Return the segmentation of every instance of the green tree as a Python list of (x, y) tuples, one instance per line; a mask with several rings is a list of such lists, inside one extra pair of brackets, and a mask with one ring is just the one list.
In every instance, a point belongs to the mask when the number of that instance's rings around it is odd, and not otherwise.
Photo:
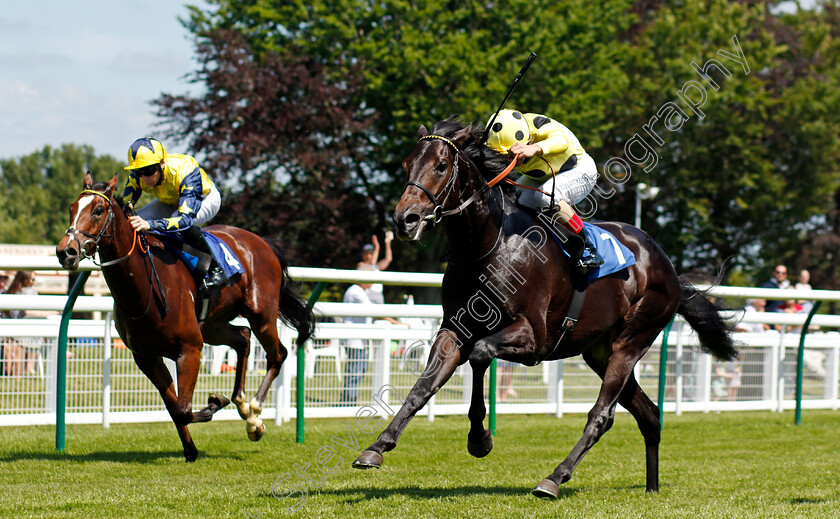
[[(643, 181), (663, 188), (656, 202), (647, 204), (643, 225), (675, 259), (678, 269), (713, 274), (729, 260), (752, 269), (783, 259), (798, 228), (827, 211), (836, 176), (837, 135), (828, 123), (838, 113), (836, 83), (828, 82), (807, 63), (816, 59), (808, 35), (794, 28), (819, 21), (825, 25), (824, 13), (804, 13), (778, 17), (771, 12), (770, 5), (710, 0), (685, 4), (665, 4), (647, 13), (633, 29), (631, 54), (626, 71), (632, 86), (610, 112), (626, 133), (606, 137), (608, 156), (627, 156), (626, 144), (636, 134), (643, 138), (658, 157), (658, 164), (645, 172), (645, 165), (635, 165), (623, 196), (619, 195), (603, 214), (630, 222), (635, 183)], [(670, 101), (682, 107), (685, 117), (674, 131), (665, 128), (663, 122), (650, 119)], [(695, 103), (701, 99), (699, 91), (686, 86), (692, 81), (704, 88), (705, 103), (695, 111), (677, 93), (683, 90)], [(728, 70), (729, 78), (717, 67), (704, 79), (692, 64), (703, 69), (714, 58)], [(745, 57), (743, 65), (728, 57), (740, 53)], [(659, 135), (660, 144), (645, 130), (646, 126)], [(634, 150), (641, 157), (641, 145)]]
[[(281, 132), (282, 140), (270, 137), (260, 119), (243, 118), (239, 126), (255, 125), (255, 135), (265, 135), (252, 156), (279, 158), (256, 167), (257, 176), (269, 171), (277, 182), (248, 186), (254, 173), (246, 163), (231, 179), (234, 192), (260, 189), (268, 202), (260, 206), (241, 198), (241, 215), (257, 218), (245, 209), (257, 206), (302, 244), (319, 224), (322, 211), (303, 212), (309, 205), (283, 207), (285, 171), (298, 183), (315, 177), (304, 194), (328, 207), (345, 203), (341, 197), (360, 194), (350, 215), (334, 211), (330, 225), (363, 229), (370, 214), (383, 225), (403, 188), (401, 162), (414, 145), (416, 129), (454, 114), (482, 123), (493, 111), (530, 50), (540, 55), (508, 105), (551, 115), (570, 126), (602, 168), (610, 158), (623, 156), (637, 133), (658, 156), (656, 167), (634, 164), (629, 178), (602, 179), (601, 188), (616, 191), (611, 198), (600, 198), (597, 217), (633, 221), (634, 184), (642, 180), (662, 187), (658, 200), (647, 204), (642, 226), (669, 251), (679, 270), (714, 272), (729, 259), (750, 270), (778, 260), (803, 241), (799, 234), (822, 230), (829, 244), (836, 229), (825, 219), (835, 187), (837, 148), (837, 1), (826, 2), (819, 10), (777, 16), (774, 3), (707, 0), (698, 2), (505, 0), (498, 2), (314, 0), (211, 0), (207, 11), (194, 8), (187, 24), (199, 45), (246, 40), (227, 56), (211, 52), (195, 80), (212, 86), (208, 72), (241, 69), (242, 64), (253, 65), (255, 75), (271, 79), (262, 69), (270, 63), (301, 66), (315, 82), (300, 90), (305, 97), (257, 95), (242, 88), (209, 88), (204, 102), (223, 96), (233, 112), (265, 102), (293, 112), (299, 103), (317, 101), (318, 82), (337, 84), (340, 110), (357, 114), (318, 131)], [(204, 126), (207, 112), (176, 113), (165, 95), (159, 105), (174, 130), (213, 157), (245, 152), (226, 126)], [(432, 237), (424, 250), (399, 250), (393, 268), (436, 270), (445, 244), (442, 234)], [(343, 168), (320, 168), (310, 163), (309, 135), (325, 135), (326, 148), (337, 147)], [(669, 129), (658, 128), (659, 142), (642, 130), (669, 101), (679, 106), (685, 115)], [(704, 86), (703, 118), (676, 94), (681, 90), (697, 102), (698, 91), (685, 91), (690, 80)], [(691, 65), (704, 66), (713, 57), (726, 66), (728, 78), (718, 70), (703, 78)], [(327, 264), (334, 246), (307, 254), (308, 264)], [(204, 146), (206, 135), (227, 132), (220, 145)], [(745, 58), (744, 66), (718, 53), (719, 49), (733, 56), (739, 48)], [(346, 131), (348, 120), (365, 124)], [(282, 211), (271, 215), (275, 201)]]
[(107, 155), (97, 156), (91, 146), (63, 145), (59, 148), (48, 147), (17, 159), (0, 160), (0, 213), (0, 242), (30, 244), (57, 244), (69, 225), (67, 210), (82, 189), (82, 180), (86, 171), (91, 171), (96, 179), (102, 181), (110, 179), (113, 174), (122, 170), (122, 163)]
[[(455, 2), (439, 0), (421, 2), (400, 0), (384, 3), (344, 0), (287, 1), (213, 0), (208, 11), (194, 9), (187, 26), (195, 34), (199, 52), (208, 57), (194, 79), (208, 86), (206, 94), (195, 102), (214, 103), (220, 96), (214, 73), (253, 64), (258, 69), (296, 60), (314, 75), (323, 73), (325, 80), (347, 87), (340, 106), (353, 108), (360, 116), (372, 115), (371, 127), (330, 141), (330, 146), (346, 146), (348, 181), (367, 198), (368, 211), (354, 211), (355, 219), (372, 212), (377, 227), (386, 225), (403, 185), (402, 161), (413, 147), (417, 128), (458, 113), (467, 121), (483, 121), (493, 112), (530, 49), (541, 55), (512, 102), (527, 110), (553, 113), (574, 125), (594, 147), (600, 144), (600, 135), (613, 127), (605, 113), (608, 100), (627, 87), (620, 70), (625, 50), (619, 36), (631, 26), (630, 2), (613, 0), (593, 4), (582, 0), (552, 1)], [(206, 124), (208, 111), (194, 111), (189, 117), (176, 111), (188, 101), (164, 96), (159, 100), (160, 112), (180, 137), (191, 137), (193, 146), (210, 155), (229, 155), (241, 147), (235, 139), (224, 139), (224, 145), (205, 146), (209, 133), (230, 131)], [(431, 237), (425, 249), (400, 249), (393, 268), (436, 270), (445, 247), (442, 233)], [(314, 167), (302, 167), (307, 131), (299, 131), (284, 142), (284, 162), (270, 167), (295, 170), (294, 178), (317, 174)], [(261, 93), (224, 88), (221, 94), (230, 106), (260, 106)], [(221, 46), (222, 31), (231, 42), (243, 36), (250, 44), (241, 53), (222, 54), (207, 51)], [(298, 221), (301, 230), (319, 229), (318, 220), (302, 221), (306, 214), (284, 210), (284, 222)], [(312, 97), (274, 97), (279, 108), (294, 111), (294, 103), (313, 102)], [(277, 138), (263, 138), (258, 156), (277, 155)], [(329, 256), (308, 255), (309, 264), (331, 263)], [(260, 119), (242, 121), (243, 126), (263, 126)], [(250, 181), (240, 176), (238, 190)], [(326, 192), (319, 196), (326, 200), (333, 198)]]

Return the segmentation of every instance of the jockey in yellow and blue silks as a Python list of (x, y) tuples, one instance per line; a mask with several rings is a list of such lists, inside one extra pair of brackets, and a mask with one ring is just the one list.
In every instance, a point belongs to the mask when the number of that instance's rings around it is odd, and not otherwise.
[(221, 202), (220, 193), (193, 156), (178, 154), (168, 154), (160, 142), (150, 137), (137, 139), (128, 149), (128, 177), (123, 194), (123, 200), (132, 204), (136, 203), (144, 191), (151, 191), (157, 198), (137, 211), (137, 215), (130, 217), (130, 223), (135, 230), (168, 231), (178, 233), (186, 243), (210, 256), (210, 262), (200, 260), (196, 269), (196, 277), (203, 282), (205, 288), (223, 283), (226, 279), (223, 270), (212, 258), (209, 247), (205, 241), (199, 226), (210, 220), (218, 213)]
[[(595, 268), (604, 263), (594, 245), (588, 242), (581, 220), (571, 206), (583, 200), (594, 187), (598, 176), (596, 163), (584, 150), (576, 136), (564, 125), (543, 115), (506, 109), (499, 112), (488, 134), (487, 145), (496, 151), (518, 156), (518, 169), (522, 175), (516, 182), (526, 188), (520, 190), (519, 201), (522, 205), (542, 211), (554, 222), (558, 222), (573, 233), (582, 237), (574, 251), (572, 261), (585, 268)], [(552, 191), (555, 205), (551, 207)]]

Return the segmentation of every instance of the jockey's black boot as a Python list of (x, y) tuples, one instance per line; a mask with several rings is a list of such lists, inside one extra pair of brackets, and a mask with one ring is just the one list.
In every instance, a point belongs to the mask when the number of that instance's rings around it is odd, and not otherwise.
[(598, 253), (596, 248), (588, 239), (585, 232), (580, 232), (583, 238), (583, 246), (580, 251), (578, 266), (585, 270), (597, 268), (604, 264), (604, 260)]
[[(559, 229), (560, 225), (565, 228), (573, 234), (566, 242), (564, 246), (569, 254), (572, 264), (580, 268), (583, 272), (601, 266), (604, 262), (603, 258), (599, 255), (595, 246), (589, 242), (586, 232), (580, 227), (576, 229), (574, 225), (563, 221), (568, 219), (570, 215), (561, 215), (562, 211), (557, 205), (542, 209), (542, 212), (549, 222), (556, 230), (558, 236), (563, 236)], [(581, 226), (579, 218), (573, 214), (571, 216), (577, 220)]]
[(206, 289), (224, 284), (227, 279), (222, 268), (213, 258), (211, 250), (204, 237), (199, 226), (193, 226), (182, 233), (185, 242), (201, 253), (203, 257), (199, 257), (194, 274), (199, 288)]

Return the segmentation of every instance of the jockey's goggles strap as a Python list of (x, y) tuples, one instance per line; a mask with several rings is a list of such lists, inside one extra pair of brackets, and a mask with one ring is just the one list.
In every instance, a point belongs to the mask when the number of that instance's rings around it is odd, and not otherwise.
[(436, 135), (427, 135), (420, 138), (418, 142), (424, 140), (430, 140), (434, 139), (436, 140), (440, 140), (444, 142), (453, 148), (456, 152), (460, 152), (459, 148), (455, 144), (454, 142), (449, 139), (442, 136)]

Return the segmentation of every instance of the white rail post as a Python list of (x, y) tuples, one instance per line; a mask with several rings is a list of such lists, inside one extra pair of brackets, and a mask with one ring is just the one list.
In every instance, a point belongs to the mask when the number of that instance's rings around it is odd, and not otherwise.
[(111, 332), (112, 312), (107, 312), (105, 320), (102, 372), (103, 376), (102, 399), (102, 424), (103, 428), (110, 428), (111, 389), (111, 375), (112, 353), (112, 339)]
[(828, 354), (830, 356), (826, 360), (826, 383), (830, 389), (830, 397), (832, 404), (832, 410), (837, 410), (838, 406), (838, 389), (839, 377), (838, 379), (840, 364), (837, 359), (840, 359), (840, 345), (835, 342), (834, 343)]
[(676, 335), (677, 337), (675, 352), (675, 396), (675, 415), (679, 417), (682, 413), (681, 406), (683, 398), (683, 389), (684, 381), (682, 367), (683, 369), (683, 342), (684, 332), (686, 327), (679, 321)]
[(556, 407), (555, 414), (557, 418), (561, 418), (563, 415), (564, 383), (564, 360), (562, 358), (556, 362), (557, 366), (556, 367)]
[(784, 412), (785, 372), (784, 361), (786, 356), (785, 337), (787, 326), (783, 325), (780, 331), (777, 362), (777, 372), (778, 376), (777, 381), (777, 391), (776, 395), (777, 401), (777, 412)]
[(698, 384), (698, 392), (703, 404), (703, 412), (708, 413), (711, 409), (711, 385), (713, 362), (712, 356), (707, 354), (702, 354), (698, 356), (698, 381), (702, 379), (702, 384)]

